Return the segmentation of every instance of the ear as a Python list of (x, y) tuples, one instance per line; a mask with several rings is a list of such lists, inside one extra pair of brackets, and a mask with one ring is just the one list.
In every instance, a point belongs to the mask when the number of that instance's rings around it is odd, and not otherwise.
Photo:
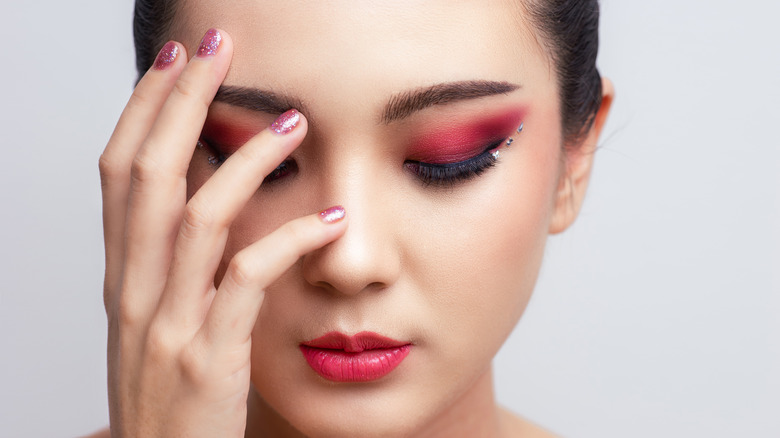
[(574, 221), (578, 215), (581, 208), (589, 181), (598, 140), (610, 110), (615, 94), (613, 85), (609, 79), (602, 78), (602, 102), (596, 114), (593, 125), (583, 139), (580, 145), (565, 152), (564, 163), (554, 201), (554, 209), (550, 223), (549, 234), (556, 234), (566, 230)]

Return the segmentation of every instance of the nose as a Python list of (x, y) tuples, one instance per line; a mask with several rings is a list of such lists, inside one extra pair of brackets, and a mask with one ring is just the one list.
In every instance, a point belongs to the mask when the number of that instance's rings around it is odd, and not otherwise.
[(302, 267), (304, 279), (310, 284), (326, 290), (334, 294), (355, 295), (365, 291), (376, 291), (383, 290), (395, 283), (400, 275), (401, 259), (400, 250), (401, 246), (398, 235), (400, 218), (393, 214), (397, 206), (387, 197), (383, 195), (382, 186), (387, 189), (388, 185), (379, 181), (374, 172), (353, 171), (345, 173), (349, 177), (335, 178), (326, 178), (324, 183), (320, 188), (320, 199), (326, 198), (344, 206), (349, 218), (349, 224), (344, 235), (337, 240), (322, 248), (304, 256)]

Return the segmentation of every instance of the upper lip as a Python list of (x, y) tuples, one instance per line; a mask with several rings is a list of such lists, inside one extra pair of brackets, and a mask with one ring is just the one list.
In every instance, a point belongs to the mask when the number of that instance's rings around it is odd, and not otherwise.
[(349, 352), (359, 353), (365, 350), (395, 348), (411, 344), (407, 342), (400, 341), (371, 332), (366, 331), (350, 336), (339, 332), (333, 331), (315, 339), (303, 342), (302, 345), (315, 348), (339, 350), (343, 350)]

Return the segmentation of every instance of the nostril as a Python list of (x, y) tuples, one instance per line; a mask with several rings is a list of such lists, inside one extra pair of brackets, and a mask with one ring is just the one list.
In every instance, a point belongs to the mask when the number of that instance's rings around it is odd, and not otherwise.
[(328, 290), (332, 290), (336, 289), (329, 283), (324, 281), (319, 281), (314, 283), (313, 282), (313, 286), (323, 289)]
[(368, 291), (371, 291), (378, 292), (383, 290), (388, 286), (383, 283), (378, 282), (374, 282), (367, 285), (365, 289)]
[(309, 283), (313, 286), (329, 293), (348, 295), (353, 295), (357, 293), (372, 292), (380, 292), (386, 289), (389, 286), (382, 282), (372, 282), (361, 288), (357, 288), (347, 289), (348, 285), (344, 284), (341, 288), (335, 286), (327, 281), (318, 281)]

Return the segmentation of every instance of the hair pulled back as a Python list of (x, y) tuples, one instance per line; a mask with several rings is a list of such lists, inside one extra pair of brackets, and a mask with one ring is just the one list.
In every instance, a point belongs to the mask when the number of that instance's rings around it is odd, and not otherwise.
[[(600, 10), (598, 0), (520, 0), (528, 13), (552, 61), (558, 80), (564, 143), (568, 146), (576, 146), (592, 126), (596, 113), (601, 105), (602, 87), (601, 78), (596, 66), (599, 42), (598, 30)], [(178, 6), (179, 0), (135, 0), (133, 27), (136, 56), (136, 67), (140, 77), (151, 67), (158, 52), (166, 41)]]
[(152, 65), (158, 52), (167, 41), (178, 5), (179, 0), (135, 0), (133, 27), (133, 33), (136, 58), (136, 68), (140, 79)]
[(569, 146), (576, 146), (591, 127), (602, 101), (602, 81), (596, 66), (599, 43), (599, 24), (600, 10), (598, 0), (524, 0), (526, 9), (531, 17), (531, 24), (536, 27), (551, 58), (557, 74), (561, 107), (561, 115), (564, 143)]

